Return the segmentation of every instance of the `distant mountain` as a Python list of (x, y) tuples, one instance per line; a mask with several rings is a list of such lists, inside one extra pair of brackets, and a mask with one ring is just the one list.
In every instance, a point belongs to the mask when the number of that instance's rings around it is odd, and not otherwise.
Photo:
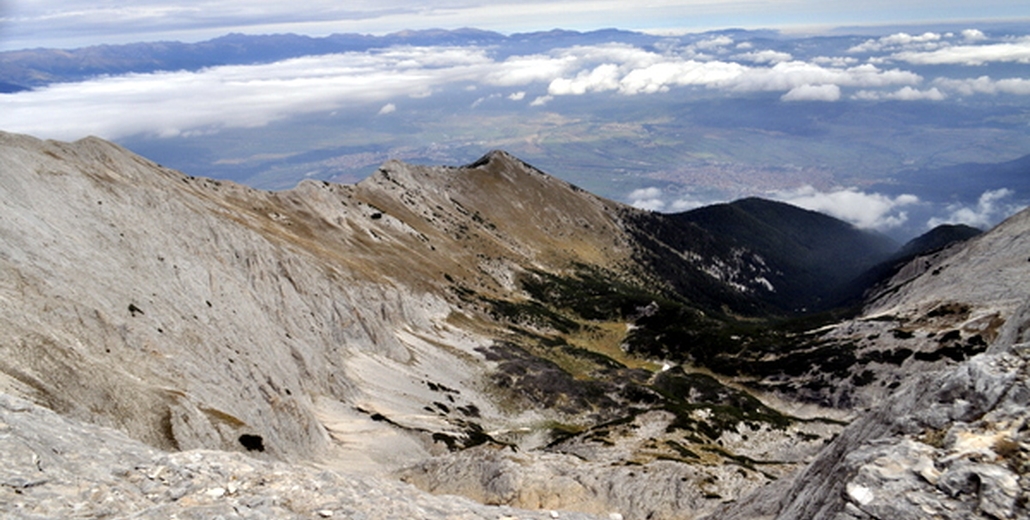
[(944, 224), (934, 228), (928, 232), (911, 240), (893, 255), (891, 261), (908, 261), (918, 255), (938, 250), (957, 242), (965, 241), (981, 234), (983, 231), (974, 227), (962, 224)]
[(874, 232), (861, 230), (838, 219), (783, 203), (755, 198), (749, 198), (730, 203), (709, 206), (671, 216), (678, 222), (694, 224), (735, 247), (755, 253), (761, 258), (769, 272), (764, 275), (774, 289), (764, 294), (768, 300), (790, 310), (820, 310), (838, 303), (838, 293), (842, 287), (866, 270), (890, 257), (899, 248), (892, 239)]
[(867, 292), (887, 282), (917, 257), (933, 253), (952, 245), (972, 238), (982, 233), (980, 229), (960, 224), (943, 224), (911, 240), (888, 258), (858, 275), (846, 285), (839, 288), (836, 303), (843, 305), (851, 305), (860, 304), (868, 296)]

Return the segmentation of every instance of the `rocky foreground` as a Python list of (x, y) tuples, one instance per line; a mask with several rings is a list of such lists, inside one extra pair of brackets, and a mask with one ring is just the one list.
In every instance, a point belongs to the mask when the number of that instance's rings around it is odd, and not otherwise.
[(561, 518), (587, 520), (592, 516), (567, 512), (529, 511), (483, 505), (464, 498), (430, 495), (394, 480), (355, 475), (301, 464), (288, 464), (232, 452), (201, 450), (171, 453), (160, 451), (134, 440), (117, 431), (71, 421), (26, 401), (4, 394), (0, 396), (0, 511), (4, 518), (35, 519), (77, 518), (204, 519), (290, 519), (313, 518), (379, 519), (526, 519)]

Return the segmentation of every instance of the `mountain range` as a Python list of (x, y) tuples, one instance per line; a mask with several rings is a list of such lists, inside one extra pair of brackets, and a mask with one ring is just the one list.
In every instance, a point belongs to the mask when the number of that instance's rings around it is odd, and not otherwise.
[[(298, 518), (418, 516), (428, 518), (562, 517), (683, 518), (871, 518), (897, 515), (1012, 518), (1027, 514), (1026, 339), (1030, 213), (1023, 211), (987, 233), (944, 227), (904, 247), (825, 215), (757, 198), (663, 216), (592, 195), (499, 150), (461, 167), (418, 166), (390, 160), (355, 185), (310, 180), (276, 193), (170, 170), (99, 138), (68, 143), (0, 133), (0, 299), (0, 444), (0, 512), (20, 518), (69, 516)], [(457, 501), (425, 493), (466, 496)]]

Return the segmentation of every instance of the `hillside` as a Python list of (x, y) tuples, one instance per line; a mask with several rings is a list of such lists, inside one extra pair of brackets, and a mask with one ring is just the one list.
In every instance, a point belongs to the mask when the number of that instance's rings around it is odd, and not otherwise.
[[(0, 472), (0, 512), (48, 517), (111, 514), (102, 503), (71, 500), (67, 484), (81, 477), (112, 494), (135, 497), (117, 514), (157, 517), (169, 512), (223, 511), (228, 503), (251, 508), (255, 517), (326, 517), (325, 511), (390, 517), (371, 502), (353, 499), (354, 489), (380, 488), (392, 500), (411, 494), (392, 511), (424, 510), (427, 518), (448, 518), (455, 508), (421, 493), (459, 494), (485, 504), (666, 520), (701, 514), (800, 471), (850, 420), (913, 374), (949, 367), (983, 350), (1014, 310), (1025, 265), (986, 257), (1020, 233), (1014, 223), (970, 241), (966, 249), (949, 253), (947, 266), (976, 265), (985, 272), (953, 268), (896, 281), (862, 318), (836, 325), (809, 317), (793, 320), (787, 307), (769, 296), (802, 276), (800, 262), (782, 262), (734, 219), (699, 223), (631, 208), (590, 194), (499, 151), (463, 167), (425, 167), (389, 161), (368, 178), (351, 186), (306, 180), (291, 191), (269, 192), (172, 171), (94, 137), (68, 144), (0, 133), (0, 300), (0, 404), (14, 455)], [(282, 490), (318, 479), (333, 489), (329, 502), (294, 493), (287, 508), (272, 490), (229, 488), (231, 482), (256, 482), (280, 474)], [(747, 200), (739, 204), (786, 234), (795, 219), (821, 219), (801, 210)], [(970, 272), (982, 277), (994, 268), (1010, 274), (974, 288), (957, 286)], [(817, 220), (829, 242), (854, 236), (846, 225)], [(949, 291), (961, 291), (969, 308), (940, 303)], [(795, 245), (833, 251), (813, 234)], [(89, 448), (91, 434), (106, 439), (113, 452)], [(467, 518), (501, 515), (501, 510), (473, 508)], [(149, 471), (124, 470), (118, 455)], [(201, 475), (192, 488), (179, 478), (186, 473)], [(37, 454), (59, 444), (54, 457)], [(102, 461), (83, 464), (93, 450)], [(830, 255), (807, 267), (831, 264)]]
[(718, 204), (675, 215), (675, 220), (693, 223), (737, 247), (755, 252), (763, 258), (770, 269), (769, 281), (774, 290), (767, 297), (780, 306), (791, 310), (806, 306), (811, 310), (824, 310), (838, 303), (842, 287), (868, 269), (889, 257), (899, 248), (890, 238), (873, 232), (860, 230), (841, 221), (817, 212), (805, 210), (783, 203), (752, 198), (725, 204)]
[[(882, 293), (873, 299), (859, 319), (837, 325), (836, 332), (858, 336), (883, 333), (880, 348), (910, 349), (899, 363), (907, 376), (899, 380), (896, 390), (846, 428), (803, 472), (720, 510), (710, 518), (1026, 518), (1030, 488), (1027, 428), (1030, 387), (1027, 346), (1030, 315), (1027, 259), (1030, 255), (1030, 210), (1024, 210), (991, 230), (964, 243), (914, 260), (898, 273)], [(948, 357), (953, 362), (931, 369), (925, 362)]]

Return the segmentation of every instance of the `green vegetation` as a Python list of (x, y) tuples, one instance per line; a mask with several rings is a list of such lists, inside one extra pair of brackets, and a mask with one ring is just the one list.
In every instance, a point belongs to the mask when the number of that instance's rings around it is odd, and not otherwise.
[[(582, 265), (575, 275), (563, 276), (533, 271), (519, 280), (531, 299), (520, 302), (488, 300), (494, 315), (516, 326), (517, 334), (536, 336), (533, 345), (545, 347), (542, 353), (551, 360), (557, 352), (586, 360), (595, 367), (618, 368), (626, 366), (608, 356), (579, 346), (574, 347), (564, 338), (602, 323), (619, 322), (633, 324), (621, 341), (623, 350), (639, 357), (695, 364), (729, 376), (752, 376), (763, 377), (781, 375), (796, 377), (811, 373), (829, 375), (840, 380), (849, 377), (854, 365), (875, 361), (899, 364), (912, 354), (907, 350), (868, 354), (860, 360), (855, 356), (855, 344), (824, 341), (816, 334), (804, 332), (839, 319), (839, 314), (827, 313), (790, 319), (742, 319), (707, 313), (683, 301), (617, 280), (613, 276)], [(542, 332), (536, 333), (525, 330), (527, 326)]]
[[(792, 422), (790, 418), (763, 404), (748, 393), (725, 386), (711, 376), (697, 373), (686, 373), (680, 367), (657, 374), (652, 387), (666, 398), (665, 410), (674, 414), (676, 418), (669, 428), (670, 430), (679, 429), (699, 433), (712, 440), (718, 439), (725, 430), (736, 430), (738, 424), (743, 423), (753, 429), (759, 429), (763, 423), (778, 428), (784, 428)], [(697, 410), (708, 410), (702, 415), (696, 415)]]

